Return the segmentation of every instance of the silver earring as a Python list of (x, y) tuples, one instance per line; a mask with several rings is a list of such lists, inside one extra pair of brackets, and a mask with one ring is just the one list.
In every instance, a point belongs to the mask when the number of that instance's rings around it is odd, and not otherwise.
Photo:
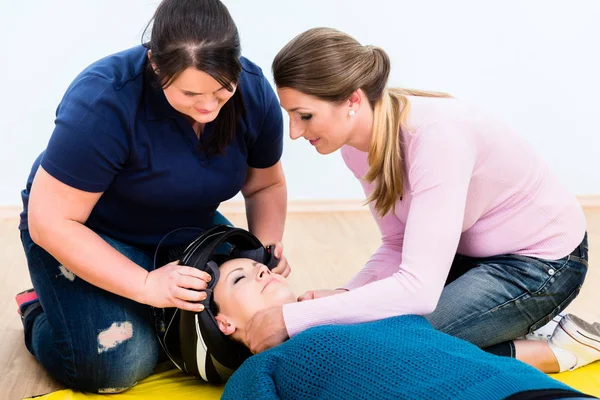
[(354, 110), (350, 110), (349, 112), (349, 116), (352, 117), (355, 115), (355, 111)]

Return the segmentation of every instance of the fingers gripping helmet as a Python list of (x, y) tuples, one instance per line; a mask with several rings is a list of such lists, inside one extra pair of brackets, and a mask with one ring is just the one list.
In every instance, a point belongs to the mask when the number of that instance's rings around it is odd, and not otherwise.
[(277, 265), (278, 261), (274, 256), (274, 246), (265, 248), (257, 238), (246, 230), (220, 225), (204, 232), (185, 249), (178, 263), (197, 268), (212, 275), (206, 290), (207, 298), (200, 302), (205, 306), (202, 312), (194, 312), (178, 309), (170, 309), (163, 323), (157, 329), (159, 341), (172, 362), (182, 371), (211, 383), (223, 383), (246, 359), (252, 355), (246, 347), (226, 336), (221, 332), (215, 319), (213, 291), (219, 279), (219, 265), (227, 260), (237, 258), (248, 258), (261, 263), (272, 269)]

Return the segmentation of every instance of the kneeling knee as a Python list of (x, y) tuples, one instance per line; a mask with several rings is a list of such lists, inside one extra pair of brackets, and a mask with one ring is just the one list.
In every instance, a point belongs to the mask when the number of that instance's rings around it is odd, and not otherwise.
[(158, 361), (158, 342), (152, 333), (139, 330), (135, 332), (128, 326), (113, 325), (107, 330), (99, 333), (97, 349), (83, 358), (77, 363), (71, 384), (78, 389), (90, 392), (105, 393), (120, 393), (132, 387), (140, 380), (148, 376)]

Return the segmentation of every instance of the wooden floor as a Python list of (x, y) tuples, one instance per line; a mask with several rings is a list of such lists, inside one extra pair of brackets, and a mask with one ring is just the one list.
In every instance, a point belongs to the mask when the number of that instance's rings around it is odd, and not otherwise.
[[(361, 267), (378, 245), (379, 241), (378, 231), (368, 212), (356, 212), (304, 213), (293, 213), (289, 215), (284, 239), (285, 251), (293, 270), (290, 280), (293, 287), (299, 295), (307, 289), (336, 287), (344, 283)], [(27, 351), (23, 342), (23, 332), (14, 301), (14, 294), (31, 286), (17, 228), (17, 218), (0, 215), (0, 291), (0, 315), (6, 329), (0, 329), (0, 399), (20, 399), (24, 397), (48, 393), (61, 387), (52, 381)], [(590, 321), (600, 321), (599, 293), (600, 283), (600, 209), (586, 209), (590, 246), (590, 267), (587, 279), (581, 293), (568, 310)], [(236, 226), (245, 226), (244, 215), (226, 215)]]

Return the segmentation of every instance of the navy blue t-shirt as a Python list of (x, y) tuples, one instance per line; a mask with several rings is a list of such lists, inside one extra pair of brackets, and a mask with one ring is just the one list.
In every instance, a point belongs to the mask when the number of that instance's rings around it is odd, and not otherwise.
[[(89, 228), (129, 244), (154, 247), (166, 233), (181, 227), (209, 228), (220, 203), (236, 195), (244, 184), (247, 167), (266, 168), (278, 163), (282, 153), (283, 139), (282, 113), (277, 97), (259, 67), (245, 58), (241, 59), (243, 69), (238, 84), (244, 100), (246, 111), (239, 123), (234, 139), (222, 155), (209, 155), (198, 149), (199, 140), (187, 119), (170, 106), (162, 90), (154, 84), (147, 71), (147, 48), (138, 46), (99, 60), (84, 70), (69, 86), (57, 110), (55, 127), (46, 149), (35, 162), (22, 195), (24, 206), (19, 229), (27, 229), (27, 208), (31, 183), (40, 164), (51, 176), (68, 185), (87, 192), (104, 192), (85, 223)], [(214, 121), (206, 125), (201, 136), (203, 140), (214, 134)]]

